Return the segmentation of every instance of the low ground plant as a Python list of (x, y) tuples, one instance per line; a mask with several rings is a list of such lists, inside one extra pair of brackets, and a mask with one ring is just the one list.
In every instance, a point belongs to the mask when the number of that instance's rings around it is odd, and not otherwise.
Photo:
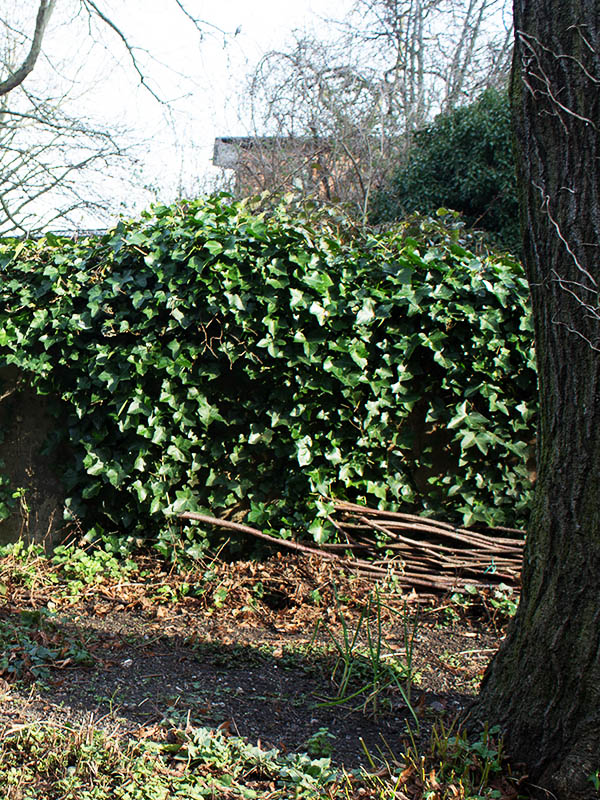
[(4, 586), (4, 593), (8, 593), (8, 585), (25, 587), (33, 592), (37, 589), (55, 587), (54, 599), (68, 597), (75, 599), (92, 587), (105, 583), (117, 583), (128, 580), (134, 572), (138, 572), (138, 567), (133, 559), (117, 557), (98, 545), (79, 546), (74, 544), (56, 546), (51, 554), (46, 553), (44, 547), (38, 544), (20, 539), (16, 542), (0, 546), (0, 594)]
[[(370, 708), (376, 714), (380, 705), (394, 691), (400, 694), (417, 727), (419, 726), (419, 719), (411, 702), (412, 686), (419, 679), (413, 664), (413, 651), (418, 622), (416, 615), (411, 615), (406, 605), (400, 611), (383, 603), (377, 586), (365, 601), (354, 626), (346, 617), (338, 594), (334, 587), (335, 611), (342, 634), (337, 633), (324, 615), (317, 624), (313, 641), (320, 630), (324, 631), (335, 652), (335, 662), (330, 678), (337, 688), (337, 696), (324, 702), (329, 705), (351, 705), (357, 701), (363, 709)], [(384, 609), (393, 616), (400, 616), (403, 633), (403, 650), (397, 653), (386, 646), (383, 615)]]
[(60, 545), (54, 548), (51, 559), (51, 563), (59, 567), (62, 574), (68, 582), (80, 581), (82, 585), (96, 584), (107, 580), (114, 582), (126, 579), (129, 574), (136, 569), (135, 562), (130, 559), (119, 559), (101, 547), (84, 548), (72, 545)]
[(381, 752), (376, 760), (366, 751), (371, 770), (363, 773), (365, 782), (378, 800), (405, 800), (409, 788), (411, 797), (417, 797), (426, 800), (476, 800), (526, 797), (530, 795), (518, 793), (519, 777), (513, 777), (504, 757), (499, 729), (485, 727), (478, 737), (471, 737), (455, 723), (445, 724), (441, 718), (433, 726), (428, 749), (418, 746), (411, 733), (406, 751), (396, 755), (390, 750), (386, 755)]
[[(376, 798), (380, 800), (402, 800), (408, 796), (420, 800), (494, 800), (528, 796), (517, 793), (518, 779), (512, 779), (504, 761), (497, 732), (485, 730), (479, 738), (469, 740), (464, 732), (434, 726), (430, 750), (422, 755), (414, 744), (404, 753), (374, 756), (367, 752), (369, 766), (350, 772), (337, 768), (328, 756), (318, 753), (288, 753), (253, 745), (241, 738), (205, 728), (173, 729), (170, 742), (126, 740), (98, 732), (91, 722), (79, 728), (61, 727), (39, 724), (21, 726), (18, 730), (4, 735), (0, 744), (0, 785), (7, 800), (149, 800), (216, 798), (239, 798), (245, 800), (326, 800), (351, 800), (355, 798)], [(326, 732), (318, 732), (320, 745)]]
[(91, 655), (79, 637), (65, 629), (63, 621), (45, 607), (34, 610), (26, 610), (15, 613), (7, 613), (0, 620), (0, 675), (9, 680), (18, 680), (31, 679), (44, 681), (49, 678), (53, 670), (75, 665), (88, 664), (92, 662)]
[(498, 629), (504, 628), (515, 615), (518, 607), (518, 597), (514, 588), (504, 583), (500, 583), (496, 586), (480, 587), (470, 584), (466, 584), (461, 591), (454, 592), (450, 597), (450, 601), (447, 608), (449, 618), (458, 617), (458, 608), (464, 613), (483, 614), (488, 622)]

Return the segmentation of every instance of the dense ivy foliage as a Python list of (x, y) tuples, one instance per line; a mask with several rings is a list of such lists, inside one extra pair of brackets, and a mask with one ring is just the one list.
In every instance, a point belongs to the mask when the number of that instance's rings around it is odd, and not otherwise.
[(57, 436), (68, 443), (63, 459), (68, 511), (95, 533), (169, 538), (174, 511), (204, 510), (217, 515), (227, 512), (285, 536), (308, 528), (317, 541), (329, 537), (326, 496), (359, 500), (502, 524), (522, 523), (528, 502), (527, 444), (532, 438), (536, 380), (526, 282), (519, 265), (506, 257), (477, 257), (460, 245), (456, 233), (424, 220), (415, 239), (399, 229), (380, 236), (353, 233), (332, 215), (290, 212), (283, 205), (267, 217), (223, 196), (174, 207), (156, 207), (138, 222), (122, 222), (104, 237), (77, 242), (48, 236), (40, 241), (4, 242), (0, 248), (0, 365), (17, 364), (37, 391), (59, 398)]
[(411, 212), (434, 213), (440, 206), (460, 211), (468, 225), (488, 232), (496, 243), (515, 252), (520, 252), (520, 230), (508, 94), (489, 89), (475, 102), (439, 116), (428, 126), (417, 133), (412, 147), (405, 162), (401, 165), (390, 183), (375, 199), (372, 221), (378, 223), (401, 219)]

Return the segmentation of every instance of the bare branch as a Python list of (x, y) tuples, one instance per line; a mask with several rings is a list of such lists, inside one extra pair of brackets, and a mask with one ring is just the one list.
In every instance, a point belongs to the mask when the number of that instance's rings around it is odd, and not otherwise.
[[(204, 29), (209, 27), (226, 36), (228, 33), (216, 25), (205, 20), (201, 20), (196, 18), (191, 14), (180, 0), (175, 0), (175, 2), (182, 12), (193, 24), (201, 35), (204, 36)], [(237, 28), (236, 34), (240, 31)]]
[[(276, 137), (281, 141), (279, 170), (273, 162), (275, 151), (246, 147), (239, 167), (246, 170), (249, 160), (262, 188), (280, 185), (283, 177), (294, 175), (292, 188), (323, 199), (336, 198), (365, 222), (370, 212), (369, 201), (378, 188), (385, 185), (408, 150), (414, 134), (437, 113), (476, 96), (487, 86), (499, 87), (506, 72), (512, 41), (494, 15), (508, 5), (508, 0), (361, 0), (347, 20), (334, 24), (339, 35), (334, 41), (323, 42), (306, 35), (297, 35), (295, 45), (287, 52), (271, 51), (261, 59), (249, 83), (254, 138)], [(312, 140), (321, 180), (317, 183), (310, 171), (292, 168), (295, 147), (296, 165), (306, 161), (306, 141)], [(251, 193), (257, 189), (239, 171), (235, 179), (237, 193)], [(324, 141), (328, 143), (326, 154), (319, 151)], [(261, 173), (259, 155), (264, 156)]]
[(102, 12), (94, 0), (83, 0), (84, 4), (92, 10), (119, 38), (125, 47), (130, 58), (132, 64), (139, 77), (141, 85), (160, 103), (164, 104), (165, 102), (152, 88), (149, 84), (146, 75), (142, 69), (135, 54), (135, 50), (138, 49), (133, 47), (125, 35), (112, 19)]
[(40, 0), (36, 21), (35, 29), (30, 51), (20, 67), (15, 71), (4, 81), (0, 85), (0, 96), (4, 96), (21, 84), (33, 70), (40, 54), (44, 35), (49, 21), (55, 6), (56, 0)]

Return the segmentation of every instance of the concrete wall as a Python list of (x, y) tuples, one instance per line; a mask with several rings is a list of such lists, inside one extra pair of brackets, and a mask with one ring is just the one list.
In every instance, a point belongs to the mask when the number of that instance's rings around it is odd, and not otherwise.
[(30, 541), (42, 542), (48, 546), (57, 541), (63, 526), (63, 491), (56, 467), (61, 454), (55, 453), (50, 456), (41, 454), (48, 434), (54, 429), (56, 422), (48, 412), (46, 400), (30, 390), (25, 377), (14, 367), (0, 368), (0, 463), (0, 472), (9, 478), (11, 492), (20, 489), (25, 489), (22, 503), (17, 502), (17, 507), (8, 519), (0, 522), (0, 544), (14, 541), (21, 536)]

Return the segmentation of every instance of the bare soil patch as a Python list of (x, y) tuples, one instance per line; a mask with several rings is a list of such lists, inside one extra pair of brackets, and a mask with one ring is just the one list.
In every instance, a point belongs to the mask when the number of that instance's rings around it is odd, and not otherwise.
[[(398, 753), (406, 742), (407, 722), (414, 728), (417, 715), (422, 739), (428, 737), (432, 722), (442, 716), (447, 724), (464, 712), (477, 689), (483, 671), (502, 638), (490, 615), (471, 618), (447, 599), (427, 603), (381, 588), (378, 629), (371, 606), (371, 631), (380, 631), (384, 655), (404, 665), (411, 658), (410, 708), (398, 687), (388, 687), (375, 698), (365, 692), (339, 705), (328, 704), (338, 693), (342, 669), (333, 642), (356, 630), (364, 606), (373, 595), (373, 582), (345, 575), (317, 558), (278, 556), (263, 562), (216, 563), (186, 572), (166, 572), (157, 563), (147, 562), (143, 577), (133, 576), (131, 581), (101, 581), (70, 596), (41, 581), (35, 588), (9, 583), (2, 615), (7, 620), (26, 609), (55, 608), (53, 641), (79, 641), (91, 658), (80, 665), (69, 655), (50, 664), (42, 680), (9, 681), (6, 672), (0, 690), (0, 728), (7, 730), (32, 721), (77, 725), (90, 723), (118, 735), (163, 740), (187, 725), (217, 728), (287, 752), (330, 747), (334, 762), (349, 769), (366, 764), (365, 747), (372, 755)], [(369, 683), (369, 660), (358, 660), (349, 687), (356, 691)], [(364, 624), (355, 649), (368, 648)]]

